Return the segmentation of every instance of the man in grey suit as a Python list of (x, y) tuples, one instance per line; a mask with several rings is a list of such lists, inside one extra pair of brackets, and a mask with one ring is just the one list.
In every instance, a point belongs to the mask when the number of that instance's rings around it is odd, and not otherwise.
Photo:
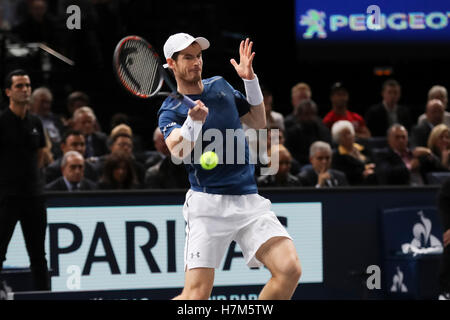
[(306, 166), (303, 168), (298, 176), (303, 186), (312, 186), (317, 188), (330, 187), (347, 186), (348, 182), (344, 173), (338, 170), (331, 169), (332, 155), (332, 151), (330, 146), (328, 143), (321, 141), (315, 141), (310, 148), (310, 158), (311, 166)]

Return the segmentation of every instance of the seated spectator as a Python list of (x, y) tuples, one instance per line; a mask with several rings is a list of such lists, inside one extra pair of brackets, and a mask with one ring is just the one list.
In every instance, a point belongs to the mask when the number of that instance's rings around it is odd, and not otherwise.
[(142, 153), (144, 150), (144, 144), (143, 140), (141, 136), (137, 135), (133, 132), (130, 119), (128, 115), (124, 113), (115, 113), (111, 118), (111, 128), (113, 128), (111, 132), (110, 136), (113, 135), (113, 130), (121, 130), (126, 126), (131, 129), (130, 130), (129, 134), (133, 137), (133, 150), (135, 154), (136, 155)]
[(349, 95), (348, 90), (344, 87), (342, 83), (338, 82), (332, 86), (330, 96), (332, 110), (324, 117), (323, 122), (327, 127), (331, 130), (332, 125), (336, 122), (340, 120), (347, 120), (351, 122), (355, 129), (355, 134), (357, 138), (361, 138), (363, 139), (370, 138), (371, 134), (363, 118), (359, 114), (349, 111), (348, 108)]
[(263, 187), (290, 187), (301, 186), (300, 179), (290, 173), (292, 157), (289, 151), (283, 146), (283, 145), (280, 144), (271, 146), (271, 160), (274, 153), (278, 151), (278, 170), (276, 174), (272, 175), (265, 175), (258, 177), (257, 182), (258, 186)]
[(292, 111), (285, 119), (285, 130), (288, 130), (290, 126), (297, 122), (298, 108), (301, 102), (305, 100), (311, 100), (312, 94), (310, 86), (304, 82), (300, 82), (291, 88), (291, 99)]
[(344, 173), (334, 169), (331, 169), (332, 157), (332, 151), (330, 146), (328, 143), (321, 141), (315, 141), (310, 148), (310, 161), (312, 166), (305, 166), (298, 176), (303, 186), (315, 186), (316, 188), (329, 187), (347, 186), (348, 182)]
[(426, 147), (427, 145), (429, 135), (433, 127), (443, 122), (444, 116), (445, 108), (443, 104), (440, 100), (436, 99), (432, 99), (427, 102), (426, 109), (426, 120), (413, 127), (411, 134), (411, 146), (415, 147), (419, 146)]
[(286, 130), (286, 147), (291, 153), (294, 159), (298, 161), (301, 165), (309, 164), (309, 149), (312, 143), (316, 141), (324, 141), (330, 143), (331, 139), (330, 131), (320, 120), (317, 115), (317, 106), (314, 101), (307, 99), (300, 102), (296, 110), (294, 122), (289, 127), (286, 123), (287, 132)]
[(160, 159), (153, 165), (148, 168), (145, 175), (145, 184), (147, 188), (158, 189), (187, 189), (190, 185), (184, 164), (176, 164), (172, 162), (170, 152), (165, 143), (164, 137), (158, 126), (154, 133), (155, 146), (160, 155)]
[(285, 129), (284, 124), (284, 118), (282, 114), (273, 110), (273, 97), (272, 92), (267, 89), (263, 89), (262, 92), (263, 93), (265, 109), (266, 113), (267, 127), (270, 128), (274, 127), (279, 128), (283, 130)]
[(99, 181), (98, 185), (99, 189), (109, 190), (136, 189), (140, 187), (133, 166), (130, 156), (127, 154), (119, 152), (115, 152), (107, 156), (104, 164), (102, 174)]
[[(429, 90), (427, 98), (428, 102), (430, 100), (436, 99), (441, 100), (445, 108), (445, 110), (447, 110), (448, 104), (448, 93), (446, 88), (442, 86), (438, 85), (435, 85)], [(444, 118), (443, 123), (447, 125), (450, 129), (450, 112), (446, 111), (444, 113)], [(423, 114), (419, 116), (417, 124), (419, 124), (426, 120), (426, 113)]]
[(377, 166), (376, 172), (380, 184), (389, 185), (409, 185), (418, 186), (426, 184), (426, 175), (428, 172), (441, 171), (445, 171), (442, 167), (439, 160), (432, 153), (430, 149), (423, 147), (417, 147), (411, 150), (408, 146), (408, 132), (402, 125), (394, 124), (388, 131), (388, 147), (378, 155), (376, 160)]
[(59, 117), (52, 112), (52, 108), (53, 96), (51, 92), (48, 88), (43, 87), (39, 87), (33, 91), (30, 101), (30, 109), (31, 113), (39, 117), (43, 125), (47, 132), (52, 143), (52, 147), (51, 151), (55, 159), (62, 156), (61, 150), (59, 148), (64, 131), (64, 127)]
[(84, 164), (85, 164), (83, 156), (79, 152), (75, 151), (69, 151), (64, 154), (61, 162), (61, 166), (62, 176), (51, 182), (46, 185), (45, 188), (48, 191), (67, 191), (71, 192), (73, 191), (94, 190), (97, 188), (96, 184), (88, 179), (84, 178)]
[(90, 101), (89, 97), (86, 93), (79, 91), (75, 91), (71, 93), (70, 93), (68, 97), (67, 98), (66, 113), (67, 111), (66, 117), (62, 117), (62, 119), (61, 119), (63, 123), (66, 128), (72, 128), (73, 126), (73, 115), (76, 110), (84, 106), (86, 106), (90, 105)]
[(92, 157), (98, 157), (104, 155), (108, 153), (107, 140), (107, 136), (102, 132), (95, 131), (96, 116), (93, 111), (90, 107), (85, 106), (78, 109), (74, 112), (73, 119), (73, 129), (81, 131), (84, 135), (86, 139), (86, 149), (84, 157), (88, 160)]
[(429, 136), (427, 147), (431, 150), (433, 154), (437, 156), (440, 160), (443, 167), (450, 170), (450, 129), (444, 124), (440, 124), (435, 126), (431, 132)]
[[(71, 130), (66, 131), (61, 142), (60, 147), (63, 155), (70, 151), (76, 151), (80, 153), (80, 154), (84, 154), (86, 148), (84, 135), (80, 131), (69, 129)], [(45, 169), (45, 179), (47, 184), (53, 181), (62, 175), (61, 168), (62, 157), (57, 159)], [(85, 161), (84, 166), (84, 176), (95, 183), (98, 179), (98, 175), (95, 167), (89, 162)]]
[[(143, 165), (134, 158), (133, 151), (133, 144), (132, 137), (127, 133), (124, 132), (120, 133), (120, 132), (110, 137), (109, 144), (110, 150), (110, 154), (118, 153), (126, 155), (130, 158), (134, 173), (138, 182), (139, 186), (143, 186), (145, 181), (145, 169)], [(99, 177), (103, 171), (103, 168), (108, 158), (109, 154), (108, 155), (104, 155), (95, 159), (91, 159), (97, 170)]]
[(375, 165), (371, 160), (370, 150), (359, 144), (355, 143), (355, 134), (353, 125), (348, 120), (340, 120), (333, 125), (332, 130), (332, 135), (333, 139), (338, 145), (337, 149), (333, 152), (332, 161), (332, 168), (344, 172), (350, 185), (369, 185), (376, 184)]
[(377, 137), (385, 137), (389, 127), (396, 123), (402, 124), (407, 130), (411, 130), (412, 121), (409, 108), (398, 104), (401, 97), (401, 85), (395, 80), (391, 79), (385, 81), (383, 84), (381, 93), (382, 99), (381, 103), (371, 106), (368, 110), (365, 116), (365, 120), (372, 136)]

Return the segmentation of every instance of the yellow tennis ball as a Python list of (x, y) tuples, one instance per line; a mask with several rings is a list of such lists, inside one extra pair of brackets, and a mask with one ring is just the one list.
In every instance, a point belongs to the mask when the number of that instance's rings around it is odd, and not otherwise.
[(216, 153), (212, 151), (208, 151), (208, 152), (203, 153), (201, 157), (200, 158), (200, 163), (203, 169), (207, 170), (211, 170), (215, 168), (217, 166), (218, 162), (218, 157)]

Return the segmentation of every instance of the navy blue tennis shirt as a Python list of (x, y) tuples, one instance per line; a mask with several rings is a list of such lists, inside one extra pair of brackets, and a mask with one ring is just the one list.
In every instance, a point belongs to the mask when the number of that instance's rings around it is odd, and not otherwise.
[[(237, 134), (231, 139), (227, 139), (227, 129), (242, 130), (240, 117), (249, 112), (250, 106), (243, 94), (233, 88), (224, 78), (218, 76), (202, 80), (204, 87), (202, 94), (198, 95), (187, 95), (193, 100), (201, 100), (208, 108), (209, 112), (205, 122), (202, 127), (202, 136), (210, 129), (215, 129), (215, 133), (219, 131), (223, 138), (223, 163), (219, 163), (213, 170), (204, 170), (199, 163), (199, 159), (194, 159), (195, 155), (194, 149), (191, 153), (191, 163), (185, 163), (192, 190), (202, 192), (216, 194), (239, 195), (258, 193), (254, 175), (254, 165), (249, 163), (249, 149), (246, 139)], [(159, 119), (159, 126), (166, 140), (174, 128), (181, 128), (187, 117), (189, 108), (174, 98), (168, 97), (163, 103), (158, 113)], [(237, 150), (245, 150), (245, 161), (238, 162)], [(227, 161), (227, 150), (234, 150), (234, 161)], [(202, 150), (216, 139), (208, 141), (203, 140), (196, 143), (201, 143)]]

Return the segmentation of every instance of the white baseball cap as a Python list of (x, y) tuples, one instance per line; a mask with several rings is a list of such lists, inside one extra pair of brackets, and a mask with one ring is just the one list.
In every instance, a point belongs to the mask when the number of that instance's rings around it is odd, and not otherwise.
[[(194, 42), (197, 42), (200, 46), (202, 50), (208, 49), (211, 43), (207, 39), (203, 37), (199, 37), (195, 38), (189, 34), (183, 33), (178, 33), (170, 36), (165, 43), (163, 48), (164, 52), (165, 58), (172, 58), (173, 54), (183, 50), (189, 46)], [(168, 64), (165, 64), (164, 67), (167, 68)]]

